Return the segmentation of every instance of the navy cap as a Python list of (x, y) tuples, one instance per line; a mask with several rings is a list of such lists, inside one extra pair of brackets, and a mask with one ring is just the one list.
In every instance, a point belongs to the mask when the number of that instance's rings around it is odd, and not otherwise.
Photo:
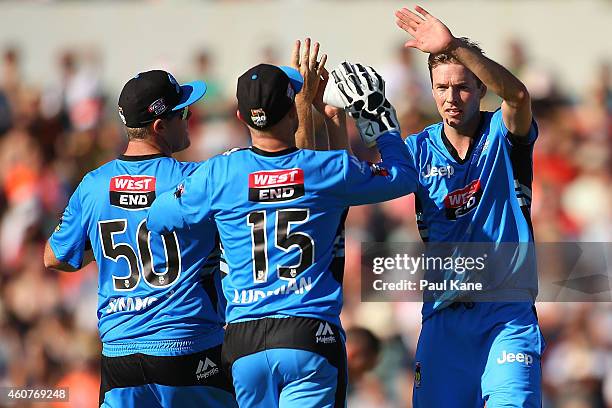
[(153, 70), (138, 74), (127, 82), (121, 92), (118, 103), (120, 116), (123, 122), (127, 127), (134, 128), (144, 127), (157, 119), (170, 112), (179, 110), (196, 102), (206, 93), (207, 85), (202, 81), (193, 81), (180, 86), (176, 80), (170, 73), (162, 70)]

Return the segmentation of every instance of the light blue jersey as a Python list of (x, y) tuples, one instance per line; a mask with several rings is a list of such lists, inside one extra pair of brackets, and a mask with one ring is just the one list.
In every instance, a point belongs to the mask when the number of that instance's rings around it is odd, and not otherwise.
[(197, 163), (183, 163), (161, 155), (144, 156), (122, 156), (87, 174), (72, 196), (60, 222), (49, 242), (57, 259), (77, 268), (81, 267), (84, 251), (90, 244), (99, 269), (98, 310), (99, 330), (105, 356), (113, 357), (137, 353), (161, 356), (181, 355), (193, 353), (221, 344), (223, 337), (223, 313), (222, 296), (217, 296), (220, 278), (218, 273), (219, 253), (214, 251), (216, 240), (216, 229), (212, 223), (202, 223), (189, 230), (159, 235), (147, 229), (146, 218), (150, 205), (162, 192), (171, 190), (197, 167)]
[[(533, 144), (537, 137), (537, 127), (534, 121), (527, 137), (521, 140), (510, 134), (503, 121), (501, 110), (494, 112), (481, 112), (481, 121), (477, 135), (464, 160), (460, 158), (444, 134), (442, 122), (427, 127), (421, 132), (406, 138), (405, 143), (414, 159), (414, 163), (420, 175), (416, 195), (417, 224), (422, 238), (425, 242), (474, 243), (533, 243), (533, 235), (530, 216)], [(488, 267), (485, 291), (513, 291), (505, 294), (510, 300), (534, 300), (537, 293), (537, 280), (532, 245), (514, 245), (513, 249), (516, 253), (509, 254), (510, 245), (499, 245), (496, 254), (489, 254), (491, 259), (497, 256), (507, 258), (505, 267)], [(423, 309), (424, 318), (428, 317), (434, 310), (448, 305), (458, 294), (450, 290), (435, 296), (436, 302), (426, 302)]]
[(399, 135), (391, 132), (381, 136), (377, 143), (384, 161), (376, 166), (361, 162), (344, 151), (318, 151), (291, 149), (276, 153), (268, 153), (255, 148), (235, 150), (208, 160), (173, 192), (161, 195), (149, 210), (148, 227), (162, 233), (196, 230), (214, 218), (219, 231), (229, 274), (223, 280), (223, 290), (228, 301), (227, 322), (232, 322), (269, 317), (304, 317), (324, 320), (340, 327), (339, 315), (342, 303), (342, 281), (344, 262), (344, 219), (349, 206), (384, 201), (413, 192), (416, 188), (416, 172)]

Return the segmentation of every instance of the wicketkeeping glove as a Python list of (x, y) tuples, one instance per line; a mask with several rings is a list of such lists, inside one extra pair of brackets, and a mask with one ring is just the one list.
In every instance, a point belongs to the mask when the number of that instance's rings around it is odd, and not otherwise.
[(359, 64), (354, 64), (344, 61), (329, 74), (333, 80), (328, 81), (323, 98), (324, 103), (337, 107), (343, 108), (355, 119), (361, 137), (365, 144), (370, 147), (376, 143), (376, 139), (383, 133), (392, 130), (400, 131), (399, 122), (394, 108), (385, 97), (385, 84), (383, 79), (373, 68)]

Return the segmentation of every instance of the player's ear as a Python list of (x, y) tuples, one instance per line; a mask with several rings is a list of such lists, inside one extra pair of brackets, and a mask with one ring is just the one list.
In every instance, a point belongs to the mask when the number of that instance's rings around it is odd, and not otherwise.
[(246, 124), (246, 122), (244, 118), (238, 109), (236, 112), (236, 116), (238, 119), (240, 121)]
[(487, 92), (487, 87), (484, 83), (480, 82), (480, 93), (481, 91), (480, 99), (483, 99)]
[(164, 133), (166, 128), (166, 122), (160, 119), (157, 119), (153, 122), (152, 127), (153, 131), (157, 134), (162, 134)]

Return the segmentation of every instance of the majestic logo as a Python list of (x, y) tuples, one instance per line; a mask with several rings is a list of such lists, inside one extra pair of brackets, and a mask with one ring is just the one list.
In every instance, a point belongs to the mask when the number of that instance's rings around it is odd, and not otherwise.
[(522, 363), (529, 368), (533, 363), (533, 357), (526, 353), (513, 353), (502, 350), (502, 356), (496, 360), (498, 364), (512, 363), (515, 362)]
[(421, 372), (421, 364), (420, 362), (416, 362), (415, 367), (415, 376), (414, 383), (416, 388), (419, 388), (421, 385), (421, 381), (422, 377)]
[(155, 101), (149, 105), (148, 110), (149, 113), (153, 113), (155, 116), (159, 115), (164, 112), (167, 108), (164, 98), (160, 98)]
[(197, 380), (205, 379), (220, 372), (219, 369), (215, 363), (211, 361), (207, 356), (204, 361), (200, 360), (196, 372), (196, 376)]
[(302, 169), (298, 168), (285, 170), (277, 170), (261, 171), (249, 174), (249, 201), (267, 203), (291, 201), (305, 195), (304, 183), (304, 173)]
[(156, 196), (155, 189), (156, 185), (156, 181), (155, 177), (149, 176), (138, 176), (123, 175), (111, 177), (109, 191), (110, 201), (111, 205), (129, 210), (140, 210), (150, 207)]
[(315, 335), (316, 343), (322, 343), (326, 344), (335, 343), (336, 339), (332, 329), (328, 322), (321, 322)]
[(450, 165), (442, 166), (435, 166), (427, 165), (426, 170), (421, 173), (423, 178), (438, 177), (442, 177), (451, 178), (454, 173), (454, 167)]
[(444, 198), (444, 204), (447, 218), (453, 220), (454, 220), (465, 215), (476, 208), (482, 197), (482, 190), (480, 180), (474, 180), (465, 187), (451, 192)]
[(251, 119), (255, 126), (262, 127), (266, 125), (267, 123), (267, 119), (265, 111), (261, 108), (257, 108), (259, 109), (251, 109)]

